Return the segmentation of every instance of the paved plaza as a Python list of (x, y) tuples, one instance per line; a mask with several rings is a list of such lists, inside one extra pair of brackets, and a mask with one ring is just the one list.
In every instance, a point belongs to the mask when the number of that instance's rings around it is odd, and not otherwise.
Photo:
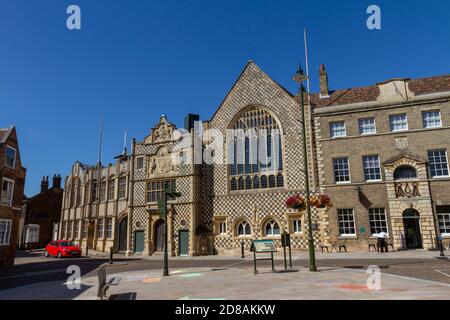
[[(108, 278), (115, 276), (122, 277), (119, 286), (112, 287), (108, 293), (111, 299), (164, 300), (180, 300), (214, 299), (235, 300), (252, 299), (261, 300), (296, 299), (300, 300), (311, 299), (377, 300), (384, 299), (425, 299), (437, 300), (450, 299), (450, 284), (445, 279), (450, 280), (450, 262), (436, 259), (436, 252), (422, 251), (379, 253), (318, 254), (319, 272), (311, 273), (307, 267), (306, 253), (295, 253), (294, 258), (294, 272), (271, 272), (270, 263), (260, 262), (257, 275), (253, 275), (253, 263), (250, 255), (244, 259), (215, 257), (171, 258), (170, 277), (161, 277), (161, 257), (147, 257), (143, 259), (119, 257), (113, 266), (109, 264), (100, 253), (97, 258), (90, 260), (67, 259), (63, 260), (51, 259), (46, 262), (56, 263), (53, 270), (36, 268), (26, 274), (0, 274), (0, 299), (61, 299), (91, 300), (96, 299), (97, 286), (96, 267), (103, 264), (107, 269)], [(69, 264), (93, 263), (88, 269), (84, 269), (80, 289), (68, 290), (66, 283), (68, 276), (65, 269)], [(426, 270), (440, 276), (439, 282), (404, 276), (401, 271), (409, 268)], [(380, 285), (378, 289), (367, 283), (368, 278), (367, 267), (371, 262), (381, 267)], [(39, 256), (19, 258), (18, 268), (31, 264), (39, 265), (45, 258)], [(7, 277), (17, 277), (17, 281), (22, 281), (20, 285), (6, 287), (2, 290), (1, 284)], [(284, 267), (281, 256), (276, 255), (276, 271), (283, 271)]]

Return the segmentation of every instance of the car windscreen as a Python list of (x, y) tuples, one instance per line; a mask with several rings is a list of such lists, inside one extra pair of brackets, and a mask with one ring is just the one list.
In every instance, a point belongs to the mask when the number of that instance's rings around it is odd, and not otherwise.
[(60, 242), (60, 245), (63, 246), (74, 246), (74, 243), (69, 241), (65, 241), (67, 242)]

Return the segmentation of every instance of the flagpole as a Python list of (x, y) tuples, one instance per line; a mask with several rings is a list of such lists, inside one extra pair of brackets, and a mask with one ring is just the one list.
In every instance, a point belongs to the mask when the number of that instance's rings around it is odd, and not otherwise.
[(305, 51), (306, 69), (307, 83), (308, 101), (309, 102), (310, 97), (309, 92), (310, 94), (310, 88), (309, 69), (309, 64), (308, 53), (307, 34), (307, 30), (305, 27), (304, 32), (304, 43)]

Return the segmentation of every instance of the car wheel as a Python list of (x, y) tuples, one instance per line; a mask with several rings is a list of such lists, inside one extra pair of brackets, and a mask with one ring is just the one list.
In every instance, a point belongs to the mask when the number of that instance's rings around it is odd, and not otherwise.
[(58, 252), (57, 257), (60, 258), (62, 257), (61, 252)]
[(49, 254), (47, 250), (45, 250), (44, 255), (45, 257), (49, 257)]

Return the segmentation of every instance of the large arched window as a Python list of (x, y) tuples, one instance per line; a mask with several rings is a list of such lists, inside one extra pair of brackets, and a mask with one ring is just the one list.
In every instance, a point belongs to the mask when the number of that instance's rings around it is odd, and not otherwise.
[(280, 235), (280, 228), (278, 223), (274, 220), (270, 220), (265, 224), (265, 228), (264, 228), (266, 237), (267, 236), (273, 236)]
[(243, 113), (235, 121), (231, 127), (232, 131), (231, 136), (227, 136), (228, 145), (229, 175), (230, 187), (232, 191), (237, 190), (260, 189), (282, 187), (284, 186), (281, 131), (274, 117), (267, 111), (257, 107), (252, 107)]
[(411, 166), (407, 165), (403, 165), (405, 166), (399, 166), (394, 172), (394, 178), (395, 180), (408, 179), (413, 179), (417, 178), (417, 173), (415, 168)]
[(236, 229), (238, 237), (239, 236), (250, 236), (251, 234), (251, 228), (250, 224), (246, 221), (242, 221), (237, 225), (237, 229)]

